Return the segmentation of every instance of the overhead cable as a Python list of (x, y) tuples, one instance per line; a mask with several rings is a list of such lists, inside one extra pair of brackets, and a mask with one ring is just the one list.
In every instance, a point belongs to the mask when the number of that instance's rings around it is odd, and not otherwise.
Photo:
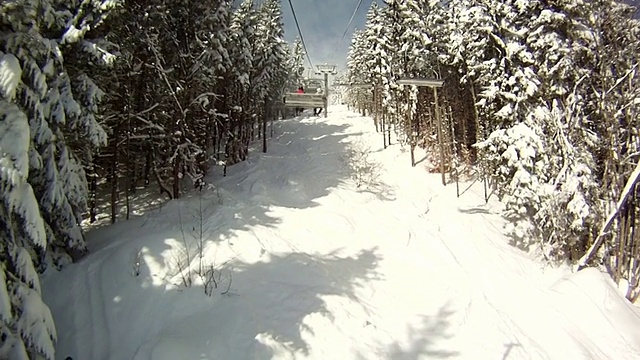
[(359, 0), (354, 11), (353, 12), (351, 17), (338, 44), (332, 53), (330, 57), (331, 58), (336, 54), (339, 48), (344, 40), (349, 29), (360, 7), (363, 2), (363, 0)]
[(304, 50), (308, 61), (312, 69), (314, 68), (313, 64), (310, 57), (301, 31), (297, 17), (291, 0), (288, 0), (294, 19)]

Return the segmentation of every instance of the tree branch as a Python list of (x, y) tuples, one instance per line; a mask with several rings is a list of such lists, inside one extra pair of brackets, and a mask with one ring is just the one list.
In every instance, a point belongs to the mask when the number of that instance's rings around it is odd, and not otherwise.
[(599, 232), (598, 236), (593, 244), (582, 258), (578, 261), (577, 270), (578, 272), (587, 266), (587, 265), (597, 253), (604, 242), (604, 239), (606, 234), (629, 197), (633, 191), (634, 187), (640, 180), (640, 163), (638, 163), (629, 178), (613, 212), (611, 212)]

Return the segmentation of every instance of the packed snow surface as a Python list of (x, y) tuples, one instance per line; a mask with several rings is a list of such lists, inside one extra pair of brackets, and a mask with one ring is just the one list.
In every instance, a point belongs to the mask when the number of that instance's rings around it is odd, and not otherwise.
[[(455, 182), (443, 187), (439, 174), (429, 174), (426, 160), (411, 168), (408, 150), (396, 142), (383, 151), (382, 134), (376, 132), (371, 120), (348, 111), (345, 107), (334, 106), (326, 119), (306, 116), (276, 122), (267, 155), (255, 150), (247, 161), (230, 167), (224, 179), (217, 168), (208, 179), (214, 186), (188, 194), (138, 218), (93, 230), (88, 235), (92, 255), (60, 272), (48, 272), (42, 285), (45, 299), (52, 309), (58, 332), (57, 358), (72, 356), (75, 360), (124, 359), (431, 359), (640, 359), (640, 310), (624, 300), (608, 276), (592, 269), (573, 274), (568, 269), (546, 266), (511, 245), (504, 234), (499, 202), (493, 197), (485, 204), (483, 182), (460, 183), (461, 197), (457, 198)], [(205, 285), (198, 273), (212, 273), (215, 281)], [(193, 279), (190, 288), (183, 285), (186, 278)], [(205, 248), (197, 251), (201, 238)]]

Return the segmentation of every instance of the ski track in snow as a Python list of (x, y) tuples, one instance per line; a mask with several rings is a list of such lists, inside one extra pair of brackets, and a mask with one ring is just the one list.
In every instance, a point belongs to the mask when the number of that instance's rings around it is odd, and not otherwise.
[[(60, 336), (58, 358), (73, 355), (75, 359), (271, 359), (415, 359), (426, 358), (502, 359), (607, 358), (613, 348), (621, 351), (616, 358), (629, 360), (640, 354), (640, 337), (618, 332), (612, 341), (590, 334), (590, 325), (572, 323), (577, 318), (554, 307), (554, 302), (567, 294), (568, 283), (560, 281), (563, 269), (546, 269), (527, 255), (511, 247), (500, 229), (499, 205), (493, 198), (485, 205), (481, 184), (472, 185), (457, 199), (454, 185), (441, 186), (439, 174), (427, 174), (425, 164), (410, 168), (408, 153), (395, 143), (384, 151), (369, 118), (362, 118), (339, 107), (327, 118), (300, 118), (278, 121), (268, 154), (252, 153), (248, 161), (230, 167), (228, 177), (212, 179), (221, 194), (203, 193), (207, 203), (224, 202), (206, 213), (210, 252), (217, 265), (225, 262), (234, 279), (226, 296), (220, 290), (208, 298), (198, 289), (179, 289), (169, 282), (173, 239), (179, 240), (175, 213), (186, 216), (197, 198), (172, 201), (140, 222), (116, 224), (113, 230), (98, 230), (90, 235), (93, 253), (90, 257), (45, 281)], [(368, 146), (373, 167), (381, 171), (375, 183), (357, 189), (346, 158), (348, 147)], [(129, 255), (145, 248), (145, 262), (139, 277), (132, 276)], [(72, 292), (56, 293), (55, 282), (69, 282)], [(625, 307), (603, 289), (604, 300), (611, 306)], [(601, 305), (593, 300), (590, 305), (599, 309)], [(640, 311), (626, 309), (640, 318)]]

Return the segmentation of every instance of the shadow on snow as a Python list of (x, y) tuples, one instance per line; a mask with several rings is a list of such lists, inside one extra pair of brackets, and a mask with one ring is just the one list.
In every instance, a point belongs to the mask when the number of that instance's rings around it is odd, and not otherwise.
[(152, 232), (165, 234), (169, 237), (180, 238), (185, 227), (192, 230), (194, 223), (203, 222), (205, 227), (217, 236), (206, 240), (215, 241), (232, 237), (236, 231), (246, 230), (257, 225), (273, 228), (280, 223), (281, 219), (269, 213), (274, 206), (301, 209), (318, 206), (316, 200), (329, 194), (332, 189), (349, 182), (354, 178), (354, 169), (345, 159), (352, 151), (346, 138), (358, 134), (350, 131), (348, 125), (332, 125), (313, 118), (296, 118), (279, 121), (274, 124), (276, 136), (269, 140), (269, 150), (265, 155), (257, 149), (252, 149), (248, 160), (229, 167), (226, 178), (219, 173), (207, 177), (210, 187), (199, 191), (195, 190), (185, 194), (183, 198), (169, 201), (157, 209), (150, 211), (143, 217), (138, 217), (108, 226), (95, 228), (87, 233), (89, 249), (93, 252), (117, 242), (117, 235), (127, 233), (133, 228), (145, 229), (145, 233)]
[[(300, 209), (318, 206), (316, 200), (329, 194), (331, 190), (350, 181), (353, 177), (352, 168), (342, 160), (349, 153), (347, 137), (355, 134), (346, 126), (330, 125), (312, 118), (283, 120), (275, 124), (277, 137), (269, 140), (269, 153), (252, 152), (248, 160), (228, 168), (228, 177), (212, 176), (207, 180), (215, 185), (212, 189), (191, 192), (181, 199), (170, 201), (145, 216), (92, 230), (87, 235), (92, 255), (58, 273), (47, 274), (45, 300), (50, 304), (58, 329), (58, 352), (60, 356), (112, 358), (132, 358), (136, 353), (143, 357), (166, 350), (168, 356), (201, 352), (199, 358), (230, 358), (271, 358), (279, 352), (305, 353), (309, 350), (302, 333), (313, 330), (304, 324), (305, 317), (312, 314), (330, 315), (322, 296), (336, 295), (358, 302), (355, 291), (359, 283), (377, 278), (375, 270), (379, 259), (374, 250), (364, 250), (354, 258), (332, 254), (321, 256), (295, 252), (286, 255), (261, 253), (258, 262), (230, 261), (222, 266), (221, 284), (211, 298), (205, 296), (200, 285), (173, 287), (180, 278), (170, 268), (178, 246), (186, 241), (192, 249), (197, 239), (188, 237), (201, 231), (207, 244), (233, 239), (238, 231), (249, 230), (254, 226), (274, 227), (283, 221), (271, 212), (273, 206)], [(211, 334), (206, 343), (199, 343), (202, 336), (184, 337), (191, 328), (198, 334)], [(229, 291), (222, 295), (226, 276), (231, 278)], [(166, 274), (153, 273), (152, 269), (166, 269)], [(238, 335), (243, 341), (234, 345), (230, 344)], [(61, 286), (57, 276), (64, 276), (65, 284)], [(175, 244), (164, 240), (174, 238)]]
[(387, 358), (390, 360), (410, 360), (427, 359), (446, 358), (458, 356), (459, 352), (455, 351), (445, 350), (436, 348), (436, 342), (449, 338), (453, 335), (448, 334), (448, 329), (450, 325), (448, 319), (455, 312), (449, 311), (445, 305), (438, 312), (435, 316), (422, 316), (419, 326), (409, 328), (409, 346), (403, 346), (397, 342), (391, 345), (388, 350), (388, 354)]
[[(121, 274), (109, 272), (102, 266), (94, 267), (86, 262), (79, 264), (82, 268), (72, 269), (77, 279), (87, 279), (83, 292), (65, 291), (47, 300), (52, 308), (59, 334), (57, 352), (60, 357), (118, 359), (171, 359), (184, 358), (213, 359), (268, 359), (308, 354), (310, 350), (305, 337), (314, 333), (317, 323), (324, 331), (333, 324), (332, 310), (327, 306), (326, 297), (337, 296), (357, 304), (366, 312), (366, 305), (360, 303), (356, 292), (362, 284), (380, 279), (376, 269), (379, 257), (375, 249), (368, 249), (350, 257), (340, 257), (334, 254), (315, 256), (297, 252), (279, 255), (270, 254), (265, 260), (254, 263), (233, 262), (228, 264), (220, 285), (211, 297), (205, 296), (201, 285), (176, 288), (153, 274), (149, 264), (162, 258), (146, 257), (137, 277), (124, 268)], [(126, 257), (117, 250), (108, 260), (118, 263), (128, 264)], [(229, 288), (226, 282), (228, 278), (232, 279)]]

